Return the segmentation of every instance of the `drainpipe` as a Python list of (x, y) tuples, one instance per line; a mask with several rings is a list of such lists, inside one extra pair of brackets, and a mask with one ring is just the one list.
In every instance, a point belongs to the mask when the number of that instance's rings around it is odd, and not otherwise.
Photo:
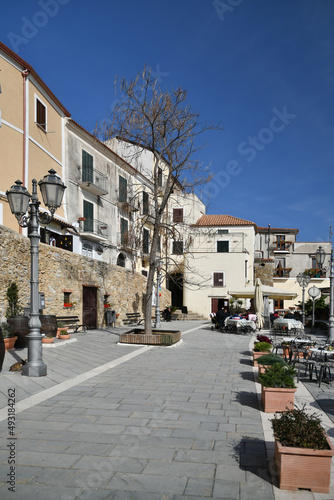
[[(27, 115), (28, 117), (27, 110), (27, 100), (26, 96), (27, 82), (27, 78), (31, 72), (27, 69), (24, 69), (21, 74), (23, 78), (23, 161), (22, 172), (23, 184), (26, 185), (27, 183), (26, 175), (28, 171), (27, 164)], [(19, 232), (22, 233), (22, 229), (23, 228), (19, 227)]]

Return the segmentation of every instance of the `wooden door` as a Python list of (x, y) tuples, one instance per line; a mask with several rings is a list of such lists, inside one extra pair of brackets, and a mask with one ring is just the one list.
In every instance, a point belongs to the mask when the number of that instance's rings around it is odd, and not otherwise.
[(87, 328), (92, 329), (97, 328), (97, 288), (95, 287), (83, 286), (83, 323)]

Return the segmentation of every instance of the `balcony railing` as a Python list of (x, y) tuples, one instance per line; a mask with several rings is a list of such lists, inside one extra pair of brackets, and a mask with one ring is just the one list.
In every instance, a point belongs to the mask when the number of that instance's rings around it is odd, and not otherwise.
[(293, 241), (277, 240), (273, 242), (273, 248), (272, 246), (273, 251), (288, 251), (289, 248)]
[(81, 166), (82, 173), (81, 178), (79, 182), (79, 186), (95, 195), (101, 196), (108, 193), (107, 183), (108, 179), (106, 175), (103, 174), (99, 171), (91, 167)]
[(276, 268), (274, 273), (274, 277), (286, 277), (284, 278), (290, 277), (290, 273), (292, 269), (293, 268), (287, 268), (279, 267), (277, 268)]
[(97, 239), (108, 239), (108, 231), (109, 227), (108, 224), (98, 220), (89, 218), (81, 218), (85, 220), (80, 220), (80, 225), (79, 229), (80, 233), (85, 233), (85, 236), (88, 237), (88, 234), (92, 235), (94, 240)]
[(305, 269), (304, 273), (312, 278), (326, 278), (326, 271), (316, 268), (311, 268), (309, 269)]

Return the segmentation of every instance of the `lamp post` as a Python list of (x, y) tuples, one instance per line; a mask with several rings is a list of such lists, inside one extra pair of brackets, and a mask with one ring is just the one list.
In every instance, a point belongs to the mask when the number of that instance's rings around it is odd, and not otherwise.
[(47, 372), (47, 368), (42, 359), (42, 336), (40, 332), (41, 323), (39, 316), (39, 242), (40, 238), (39, 231), (39, 223), (47, 224), (52, 221), (54, 213), (61, 204), (65, 188), (64, 184), (52, 168), (46, 176), (38, 182), (44, 203), (52, 214), (41, 213), (39, 209), (40, 202), (37, 196), (37, 183), (36, 179), (32, 179), (32, 196), (19, 180), (6, 193), (11, 211), (17, 219), (20, 227), (30, 227), (30, 232), (29, 236), (30, 240), (31, 265), (30, 288), (30, 305), (29, 334), (25, 337), (28, 341), (28, 361), (23, 367), (23, 375), (35, 377), (45, 376)]
[(308, 293), (312, 299), (313, 303), (312, 308), (312, 328), (311, 332), (312, 334), (314, 333), (315, 315), (315, 300), (320, 294), (320, 289), (315, 286), (312, 286), (308, 291)]
[(310, 276), (306, 275), (302, 273), (299, 273), (297, 276), (297, 280), (298, 284), (302, 287), (302, 322), (304, 326), (305, 324), (305, 289), (309, 283), (310, 281)]
[(159, 291), (161, 275), (161, 260), (157, 259), (156, 263), (157, 271), (156, 291), (156, 315), (155, 328), (159, 328), (161, 326), (160, 307), (160, 302)]
[[(330, 267), (330, 296), (329, 315), (328, 338), (329, 341), (332, 342), (334, 341), (334, 266), (333, 249), (332, 249), (329, 263)], [(318, 265), (322, 270), (325, 259), (326, 254), (320, 245), (316, 252), (316, 261)]]

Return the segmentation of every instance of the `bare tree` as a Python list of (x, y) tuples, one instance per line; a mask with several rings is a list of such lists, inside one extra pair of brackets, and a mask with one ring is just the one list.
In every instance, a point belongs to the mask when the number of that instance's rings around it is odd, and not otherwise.
[[(222, 129), (220, 124), (214, 125), (202, 124), (198, 115), (193, 112), (187, 102), (187, 91), (180, 88), (170, 90), (162, 90), (156, 78), (153, 77), (149, 68), (145, 67), (133, 80), (121, 79), (115, 82), (122, 97), (114, 106), (110, 118), (97, 128), (95, 133), (100, 140), (107, 141), (115, 137), (136, 146), (138, 152), (149, 151), (153, 155), (152, 182), (152, 197), (154, 208), (154, 215), (152, 237), (149, 256), (149, 271), (144, 305), (145, 325), (145, 333), (152, 333), (151, 315), (152, 293), (157, 262), (159, 235), (164, 223), (164, 214), (174, 189), (181, 190), (186, 193), (193, 192), (195, 187), (204, 184), (210, 180), (207, 167), (203, 167), (196, 157), (196, 153), (203, 147), (197, 144), (196, 138), (208, 130)], [(161, 190), (161, 172), (163, 176), (163, 190)]]

